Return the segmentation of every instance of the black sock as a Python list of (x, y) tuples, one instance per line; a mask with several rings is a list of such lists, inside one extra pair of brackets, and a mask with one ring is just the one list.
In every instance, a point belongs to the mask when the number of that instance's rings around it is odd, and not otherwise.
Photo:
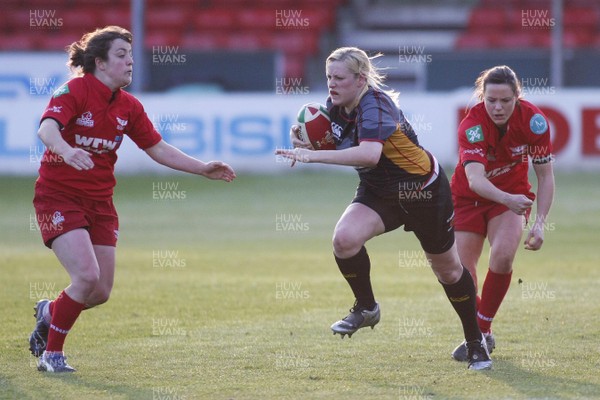
[(372, 311), (375, 305), (375, 301), (370, 279), (370, 259), (364, 245), (357, 254), (347, 259), (341, 259), (336, 256), (334, 256), (340, 271), (350, 286), (357, 301), (357, 306), (364, 307)]
[(469, 341), (477, 339), (481, 341), (481, 332), (477, 323), (476, 304), (476, 293), (474, 283), (471, 275), (467, 269), (463, 267), (463, 272), (461, 278), (454, 284), (442, 284), (447, 296), (458, 315), (462, 323), (465, 339)]

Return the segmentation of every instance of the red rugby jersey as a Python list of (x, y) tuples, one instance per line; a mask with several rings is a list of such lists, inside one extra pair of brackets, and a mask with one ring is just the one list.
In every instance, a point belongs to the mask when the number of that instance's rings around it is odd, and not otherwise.
[(536, 195), (530, 191), (531, 185), (528, 180), (528, 172), (529, 158), (535, 163), (541, 164), (551, 162), (553, 158), (552, 154), (550, 128), (546, 117), (536, 106), (524, 100), (520, 100), (509, 119), (506, 133), (501, 136), (500, 131), (487, 113), (483, 101), (470, 109), (467, 115), (461, 122), (458, 129), (459, 159), (451, 181), (451, 186), (455, 203), (459, 204), (463, 201), (489, 201), (474, 193), (469, 187), (464, 167), (469, 162), (481, 162), (485, 167), (486, 177), (500, 190), (513, 194), (522, 194), (534, 200)]
[(146, 149), (160, 142), (161, 136), (155, 129), (145, 112), (141, 103), (132, 95), (120, 89), (114, 93), (93, 75), (88, 73), (81, 77), (74, 78), (63, 85), (54, 93), (40, 120), (51, 118), (60, 123), (62, 137), (70, 146), (80, 148), (92, 153), (93, 169), (78, 171), (51, 153), (50, 149), (46, 149), (40, 168), (38, 182), (48, 187), (78, 196), (101, 200), (111, 198), (116, 181), (114, 175), (114, 165), (117, 159), (116, 151), (121, 144), (125, 135), (129, 136), (139, 148)]

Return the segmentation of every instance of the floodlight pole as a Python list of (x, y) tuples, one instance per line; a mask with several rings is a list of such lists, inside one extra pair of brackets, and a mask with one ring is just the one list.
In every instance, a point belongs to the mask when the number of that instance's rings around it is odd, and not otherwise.
[(551, 85), (556, 88), (562, 87), (563, 83), (563, 49), (562, 45), (563, 41), (563, 0), (552, 0), (552, 14), (554, 18), (554, 25), (551, 31), (550, 77)]
[(144, 44), (145, 40), (144, 27), (144, 22), (145, 0), (131, 0), (131, 20), (132, 32), (134, 40), (133, 49), (132, 48), (134, 63), (134, 78), (131, 85), (132, 92), (138, 93), (144, 90), (146, 86), (146, 75), (144, 55)]

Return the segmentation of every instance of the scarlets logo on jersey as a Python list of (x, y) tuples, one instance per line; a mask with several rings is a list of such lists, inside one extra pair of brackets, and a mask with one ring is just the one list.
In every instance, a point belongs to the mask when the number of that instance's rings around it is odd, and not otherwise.
[(118, 129), (116, 130), (124, 130), (126, 125), (128, 124), (128, 120), (125, 120), (118, 117), (116, 117), (117, 122), (118, 124), (116, 128)]
[(512, 147), (509, 148), (511, 152), (511, 156), (514, 157), (522, 156), (522, 155), (526, 154), (528, 149), (528, 145), (525, 144), (523, 145)]
[(81, 117), (77, 118), (75, 123), (78, 125), (88, 127), (93, 127), (94, 125), (94, 121), (92, 118), (92, 113), (89, 111), (82, 113)]
[(115, 150), (119, 143), (122, 139), (122, 136), (117, 136), (114, 141), (109, 140), (101, 138), (88, 137), (77, 134), (75, 136), (75, 141), (78, 146), (83, 149), (89, 151), (99, 154), (107, 153), (107, 152)]

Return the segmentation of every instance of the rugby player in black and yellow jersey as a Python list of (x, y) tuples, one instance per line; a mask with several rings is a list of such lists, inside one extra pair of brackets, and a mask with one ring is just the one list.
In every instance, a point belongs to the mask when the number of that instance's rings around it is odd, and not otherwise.
[(336, 150), (314, 150), (297, 139), (298, 126), (291, 129), (293, 149), (279, 149), (276, 153), (292, 160), (292, 166), (297, 162), (334, 164), (352, 166), (357, 170), (360, 180), (354, 199), (346, 209), (335, 227), (333, 245), (336, 263), (352, 290), (356, 300), (348, 316), (330, 326), (334, 333), (350, 336), (363, 327), (373, 327), (380, 321), (380, 308), (375, 299), (370, 280), (370, 259), (364, 244), (375, 236), (403, 227), (405, 231), (412, 231), (419, 240), (434, 273), (442, 285), (451, 303), (461, 320), (468, 349), (469, 369), (490, 369), (492, 364), (483, 336), (477, 324), (475, 305), (476, 295), (474, 283), (469, 271), (461, 265), (454, 240), (453, 219), (454, 213), (448, 179), (433, 155), (420, 146), (416, 135), (397, 104), (397, 92), (383, 90), (383, 76), (363, 50), (345, 46), (334, 51), (326, 60), (326, 71), (329, 94), (327, 105), (330, 114), (332, 132), (336, 141)]

